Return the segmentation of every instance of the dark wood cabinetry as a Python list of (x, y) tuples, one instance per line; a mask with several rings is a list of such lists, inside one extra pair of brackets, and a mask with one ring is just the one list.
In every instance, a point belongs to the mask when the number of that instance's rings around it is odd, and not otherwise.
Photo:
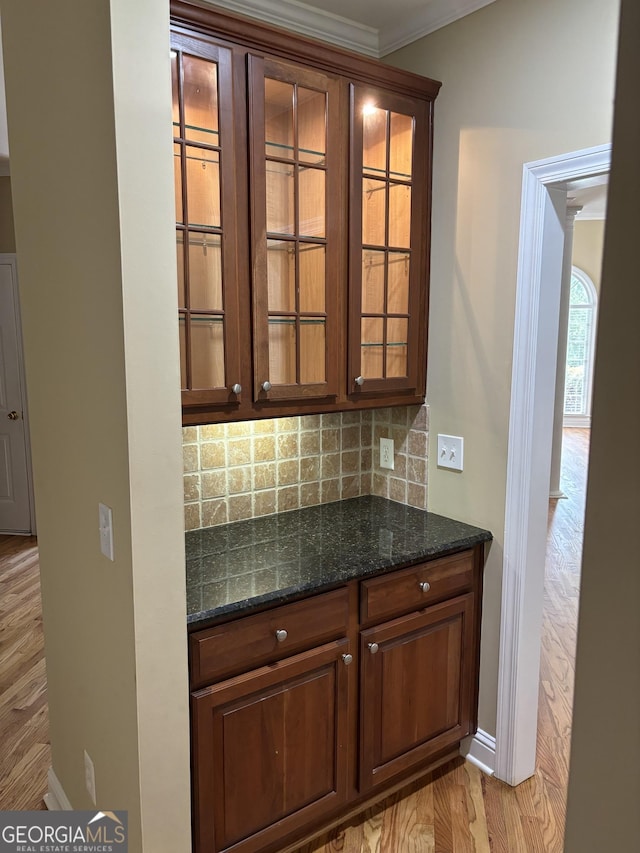
[(348, 668), (352, 663), (348, 641), (343, 639), (194, 693), (192, 698), (194, 741), (195, 821), (198, 850), (255, 853), (269, 849), (283, 837), (322, 819), (345, 802), (347, 792), (348, 690)]
[(462, 738), (476, 730), (476, 718), (483, 545), (363, 581), (353, 580), (341, 588), (193, 633), (190, 638), (195, 850), (199, 853), (271, 853), (288, 848), (341, 816), (384, 795), (388, 789), (422, 773), (456, 753)]
[(423, 401), (425, 391), (432, 130), (433, 105), (440, 83), (204, 6), (173, 0), (171, 7), (179, 304), (184, 424)]
[(361, 636), (360, 790), (364, 791), (409, 771), (470, 734), (472, 720), (471, 691), (473, 635), (472, 595), (468, 594), (452, 600), (364, 631)]

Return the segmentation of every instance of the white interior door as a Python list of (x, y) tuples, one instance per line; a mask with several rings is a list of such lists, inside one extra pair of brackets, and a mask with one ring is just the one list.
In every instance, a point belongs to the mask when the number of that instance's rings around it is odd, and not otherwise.
[(25, 407), (21, 339), (21, 331), (19, 323), (17, 282), (15, 258), (0, 257), (0, 533), (31, 533), (32, 521), (27, 436), (24, 416)]

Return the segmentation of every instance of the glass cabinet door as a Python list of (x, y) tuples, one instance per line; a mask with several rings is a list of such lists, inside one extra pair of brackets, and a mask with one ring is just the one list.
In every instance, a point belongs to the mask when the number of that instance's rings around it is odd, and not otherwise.
[(258, 402), (330, 396), (337, 394), (337, 366), (340, 346), (337, 287), (343, 275), (339, 241), (344, 225), (340, 155), (337, 142), (340, 92), (336, 79), (293, 65), (251, 56), (249, 61), (252, 210), (254, 347), (254, 397)]
[(381, 391), (424, 394), (424, 366), (417, 363), (417, 354), (422, 351), (426, 327), (426, 284), (429, 232), (428, 210), (426, 204), (430, 175), (428, 169), (430, 141), (428, 107), (426, 103), (374, 89), (351, 85), (351, 176), (350, 267), (348, 389), (350, 395)]
[(238, 403), (241, 395), (238, 341), (238, 298), (232, 277), (235, 266), (235, 230), (234, 219), (235, 186), (234, 141), (231, 123), (231, 52), (208, 43), (194, 56), (188, 41), (174, 34), (171, 51), (178, 290), (182, 396), (184, 405)]

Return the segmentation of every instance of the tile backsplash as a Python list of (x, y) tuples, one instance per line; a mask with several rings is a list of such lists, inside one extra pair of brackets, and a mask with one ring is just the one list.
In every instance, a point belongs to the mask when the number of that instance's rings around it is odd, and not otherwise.
[[(426, 406), (412, 406), (282, 418), (183, 428), (185, 529), (191, 530), (366, 494), (374, 494), (424, 509), (427, 505), (428, 410)], [(394, 470), (381, 469), (378, 464), (379, 437), (392, 437), (395, 443)]]

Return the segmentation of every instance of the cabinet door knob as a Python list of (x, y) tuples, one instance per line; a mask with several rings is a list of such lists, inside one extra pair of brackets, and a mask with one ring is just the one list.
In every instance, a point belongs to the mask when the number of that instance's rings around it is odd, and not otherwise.
[(353, 656), (350, 654), (342, 654), (342, 659), (345, 665), (347, 666), (351, 664), (353, 660)]
[(357, 377), (354, 379), (356, 385), (361, 386), (363, 385), (365, 380), (363, 376), (361, 375)]
[(231, 391), (236, 395), (240, 394), (242, 390), (242, 386), (238, 383), (236, 383), (231, 387)]
[(425, 593), (429, 591), (431, 587), (430, 583), (426, 581), (419, 583), (420, 588), (423, 593)]
[(288, 632), (284, 629), (278, 629), (275, 633), (276, 638), (278, 642), (283, 642), (287, 639), (288, 635)]
[(9, 412), (7, 416), (9, 420), (16, 420), (20, 417), (17, 411), (13, 410), (14, 411)]
[(375, 643), (368, 643), (368, 647), (370, 651), (371, 654), (375, 654), (377, 653), (379, 649), (379, 645), (378, 644), (374, 642)]
[(272, 387), (271, 383), (267, 380), (263, 382), (261, 387), (263, 391), (268, 392), (271, 388)]

